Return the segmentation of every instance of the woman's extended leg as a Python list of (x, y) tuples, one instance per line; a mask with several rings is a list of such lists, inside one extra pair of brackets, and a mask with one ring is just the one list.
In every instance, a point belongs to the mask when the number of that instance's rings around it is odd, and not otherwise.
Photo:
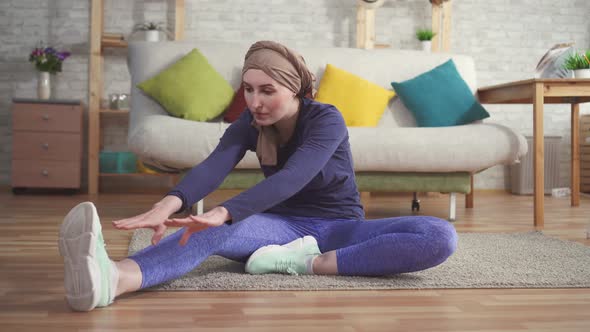
[(232, 225), (224, 225), (217, 227), (212, 227), (192, 235), (185, 247), (178, 243), (183, 231), (182, 229), (164, 239), (155, 246), (150, 246), (129, 257), (140, 267), (142, 279), (140, 288), (146, 288), (178, 277), (194, 269), (208, 257), (212, 255), (219, 255), (237, 261), (245, 262), (251, 254), (259, 248), (271, 244), (283, 244), (308, 234), (313, 231), (312, 225), (304, 224), (300, 225), (296, 222), (290, 222), (287, 218), (271, 214), (257, 214)]
[(314, 273), (331, 272), (335, 266), (339, 275), (366, 275), (375, 276), (417, 271), (433, 267), (443, 262), (455, 251), (457, 243), (457, 237), (454, 227), (446, 221), (435, 217), (417, 216), (379, 219), (362, 221), (324, 221), (318, 224), (318, 243), (321, 250), (324, 254), (314, 260)]
[(297, 225), (282, 217), (268, 214), (255, 215), (236, 224), (210, 228), (192, 235), (187, 245), (181, 246), (178, 242), (183, 232), (182, 229), (161, 241), (158, 245), (148, 247), (132, 256), (119, 262), (110, 261), (104, 242), (101, 224), (95, 206), (89, 201), (77, 205), (66, 216), (60, 228), (58, 244), (60, 253), (64, 258), (64, 283), (67, 301), (74, 310), (85, 311), (110, 305), (115, 297), (123, 293), (154, 285), (177, 277), (193, 269), (209, 256), (215, 254), (239, 261), (245, 261), (251, 253), (260, 247), (273, 243), (283, 244), (307, 234), (308, 229)]

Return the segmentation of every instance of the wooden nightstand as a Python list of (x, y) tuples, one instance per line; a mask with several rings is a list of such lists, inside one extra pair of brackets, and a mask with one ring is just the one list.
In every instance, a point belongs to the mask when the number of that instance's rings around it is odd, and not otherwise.
[(83, 141), (83, 108), (81, 102), (77, 100), (53, 100), (13, 99), (12, 117), (13, 139), (12, 170), (11, 180), (14, 193), (19, 192), (23, 188), (58, 188), (79, 189), (81, 181), (82, 147)]

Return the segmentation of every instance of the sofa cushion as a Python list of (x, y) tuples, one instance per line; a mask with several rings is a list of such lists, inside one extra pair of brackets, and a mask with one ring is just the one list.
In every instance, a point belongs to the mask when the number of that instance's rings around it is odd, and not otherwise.
[(457, 126), (413, 128), (407, 127), (394, 129), (388, 128), (348, 128), (355, 171), (436, 172), (466, 172), (475, 173), (493, 166), (503, 164), (507, 165), (516, 162), (527, 152), (528, 146), (523, 136), (502, 125), (493, 123), (473, 123), (475, 124)]
[(247, 108), (247, 106), (244, 94), (244, 89), (242, 84), (234, 95), (230, 104), (223, 117), (224, 121), (231, 123), (237, 120), (242, 112)]
[[(523, 136), (500, 124), (488, 123), (481, 123), (463, 126), (416, 128), (386, 128), (352, 127), (348, 128), (355, 171), (398, 172), (477, 172), (496, 165), (513, 163), (527, 152), (527, 142)], [(167, 167), (181, 169), (189, 168), (205, 160), (215, 148), (230, 123), (194, 122), (163, 115), (158, 115), (147, 118), (140, 129), (130, 134), (128, 143), (132, 151), (142, 157), (144, 161), (156, 160)], [(241, 169), (260, 169), (259, 162), (254, 152), (249, 151), (236, 168)]]
[(387, 106), (389, 101), (395, 94), (393, 91), (387, 90), (373, 83), (330, 64), (328, 64), (319, 85), (315, 100), (324, 103), (334, 105), (342, 114), (345, 120), (347, 126), (373, 127), (377, 126), (378, 122)]
[(461, 125), (489, 117), (489, 114), (475, 98), (455, 67), (453, 60), (449, 60), (441, 65), (412, 79), (400, 83), (396, 82), (391, 83), (397, 94), (409, 111), (413, 113), (419, 127), (435, 127)]
[(153, 77), (138, 84), (138, 88), (161, 104), (167, 112), (177, 117), (190, 120), (201, 121), (208, 121), (220, 115), (229, 104), (234, 93), (228, 82), (209, 64), (207, 60), (196, 48), (170, 66)]
[(165, 170), (176, 170), (190, 168), (205, 160), (218, 144), (223, 133), (230, 124), (222, 122), (203, 122), (189, 121), (167, 115), (153, 115), (143, 119), (142, 124), (128, 135), (128, 148), (148, 164), (157, 166), (157, 168)]

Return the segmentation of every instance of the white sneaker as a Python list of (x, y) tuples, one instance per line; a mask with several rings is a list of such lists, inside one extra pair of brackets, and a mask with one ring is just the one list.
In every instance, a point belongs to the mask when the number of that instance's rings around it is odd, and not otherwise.
[(281, 246), (291, 249), (299, 250), (303, 248), (306, 254), (315, 254), (319, 255), (321, 253), (318, 247), (317, 241), (314, 237), (310, 236), (306, 236), (294, 240)]
[(66, 216), (61, 226), (59, 236), (59, 250), (64, 259), (64, 283), (67, 302), (75, 311), (89, 311), (97, 307), (107, 306), (113, 302), (115, 291), (114, 287), (118, 279), (118, 272), (114, 263), (110, 260), (106, 251), (99, 218), (95, 206), (90, 202), (83, 202), (74, 207)]
[(246, 272), (250, 274), (256, 274), (279, 273), (295, 275), (307, 274), (311, 274), (307, 262), (314, 257), (321, 254), (315, 238), (310, 236), (304, 236), (284, 245), (270, 245), (262, 247), (255, 251), (249, 258), (245, 266)]

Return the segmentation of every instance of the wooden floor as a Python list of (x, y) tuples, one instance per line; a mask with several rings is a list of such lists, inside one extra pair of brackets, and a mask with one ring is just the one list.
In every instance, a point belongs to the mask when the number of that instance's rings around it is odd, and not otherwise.
[[(114, 305), (87, 313), (75, 313), (69, 309), (63, 298), (63, 268), (56, 244), (59, 225), (69, 209), (79, 202), (89, 200), (96, 204), (101, 218), (109, 253), (115, 259), (124, 258), (131, 232), (115, 230), (110, 224), (112, 220), (137, 214), (149, 208), (162, 195), (137, 195), (103, 194), (96, 196), (23, 195), (13, 196), (7, 187), (0, 190), (0, 331), (120, 330), (125, 331), (195, 330), (212, 331), (395, 331), (590, 331), (590, 289), (483, 289), (302, 292), (140, 292), (117, 299)], [(523, 232), (532, 230), (533, 201), (531, 196), (514, 196), (499, 192), (477, 192), (475, 198), (475, 208), (467, 210), (463, 207), (463, 196), (458, 196), (459, 206), (455, 226), (459, 232)], [(544, 233), (590, 245), (585, 235), (586, 227), (590, 221), (590, 198), (582, 196), (580, 208), (569, 208), (569, 200), (547, 197)], [(410, 195), (375, 195), (366, 202), (369, 218), (375, 218), (410, 214)], [(447, 217), (448, 195), (431, 195), (421, 197), (422, 214)], [(215, 192), (206, 203), (206, 208), (225, 200), (236, 192)]]

